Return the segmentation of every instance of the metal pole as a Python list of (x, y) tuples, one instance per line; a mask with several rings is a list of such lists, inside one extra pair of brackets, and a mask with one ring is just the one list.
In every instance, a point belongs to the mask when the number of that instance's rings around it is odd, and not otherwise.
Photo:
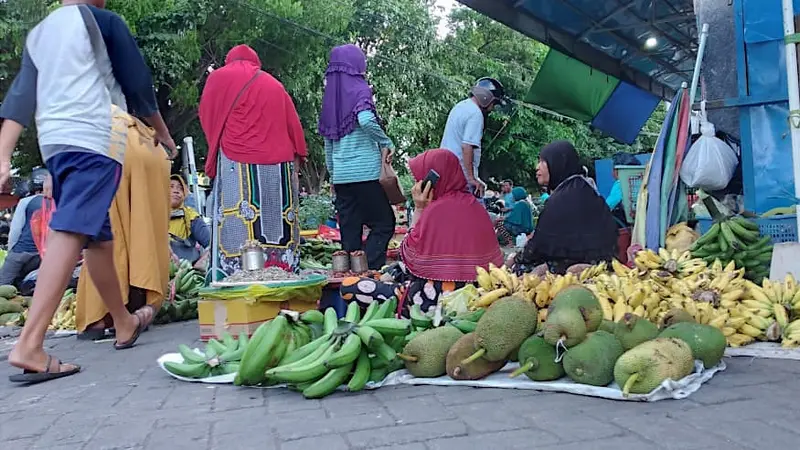
[(194, 154), (193, 139), (190, 135), (184, 138), (184, 142), (186, 149), (185, 153), (186, 157), (188, 174), (188, 179), (187, 181), (192, 188), (196, 201), (198, 211), (201, 215), (205, 215), (204, 206), (201, 200), (201, 196), (199, 190), (199, 178), (197, 173)]
[(698, 87), (701, 67), (709, 31), (709, 25), (706, 23), (702, 25), (702, 29), (699, 41), (697, 56), (695, 63), (693, 76), (691, 84), (690, 93), (689, 104), (692, 105), (696, 97), (696, 92)]
[[(798, 110), (800, 110), (800, 88), (798, 78), (798, 69), (797, 52), (796, 43), (789, 42), (785, 44), (787, 80), (789, 99), (789, 120), (792, 149), (793, 169), (794, 177), (795, 197), (800, 198), (800, 117), (798, 117)], [(794, 12), (792, 0), (783, 0), (782, 4), (784, 28), (784, 35), (787, 39), (795, 34)], [(800, 230), (800, 204), (795, 205), (798, 230)]]

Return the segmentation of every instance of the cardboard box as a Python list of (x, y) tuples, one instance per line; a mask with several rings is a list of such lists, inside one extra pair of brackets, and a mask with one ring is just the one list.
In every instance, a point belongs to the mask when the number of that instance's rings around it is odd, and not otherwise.
[(198, 302), (198, 311), (201, 340), (206, 341), (212, 338), (220, 339), (224, 331), (236, 337), (242, 332), (247, 332), (249, 336), (264, 322), (276, 317), (281, 310), (289, 310), (303, 312), (317, 308), (317, 301), (310, 301), (294, 300), (281, 302), (259, 299), (255, 301), (245, 298), (227, 300), (205, 299)]

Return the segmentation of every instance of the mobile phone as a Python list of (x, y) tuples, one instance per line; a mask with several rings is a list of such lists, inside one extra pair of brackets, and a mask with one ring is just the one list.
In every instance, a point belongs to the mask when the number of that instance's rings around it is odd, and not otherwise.
[(435, 187), (437, 183), (441, 176), (435, 170), (431, 169), (426, 176), (422, 181), (422, 188), (425, 189), (426, 184), (430, 184), (432, 190)]

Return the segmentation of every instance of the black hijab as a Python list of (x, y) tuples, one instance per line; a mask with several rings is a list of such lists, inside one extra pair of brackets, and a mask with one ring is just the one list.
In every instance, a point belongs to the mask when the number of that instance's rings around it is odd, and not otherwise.
[(583, 176), (584, 172), (577, 153), (572, 144), (566, 141), (556, 141), (541, 149), (540, 157), (548, 166), (550, 177), (548, 188), (550, 195), (539, 217), (535, 232), (522, 253), (517, 259), (518, 263), (529, 266), (547, 263), (555, 267), (555, 271), (562, 272), (569, 265), (577, 263), (592, 263), (609, 260), (615, 256), (617, 237), (617, 225), (605, 201)]

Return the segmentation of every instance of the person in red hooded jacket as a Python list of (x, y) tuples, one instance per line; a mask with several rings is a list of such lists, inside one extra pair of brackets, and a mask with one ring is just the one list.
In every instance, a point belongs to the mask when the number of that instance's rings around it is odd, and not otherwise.
[(216, 259), (215, 267), (219, 269), (214, 275), (215, 281), (240, 269), (241, 246), (247, 241), (257, 240), (264, 250), (268, 265), (277, 266), (287, 270), (296, 270), (299, 263), (299, 225), (298, 216), (299, 192), (298, 169), (308, 154), (302, 126), (291, 97), (280, 82), (261, 69), (261, 61), (253, 48), (240, 44), (229, 51), (224, 66), (209, 75), (200, 100), (199, 116), (209, 147), (205, 168), (205, 174), (214, 179), (212, 214), (214, 225), (212, 233), (217, 234), (216, 245), (211, 258)]

